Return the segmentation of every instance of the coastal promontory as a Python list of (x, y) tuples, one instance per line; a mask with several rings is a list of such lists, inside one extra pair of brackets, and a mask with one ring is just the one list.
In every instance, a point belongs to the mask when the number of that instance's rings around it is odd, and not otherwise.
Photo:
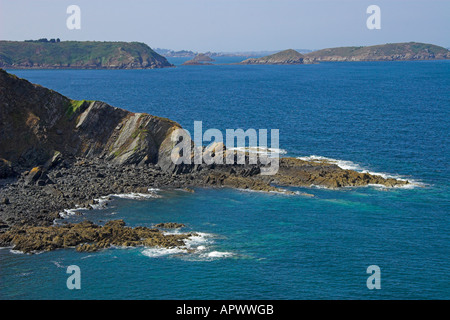
[(89, 41), (43, 41), (43, 39), (35, 41), (0, 41), (0, 68), (13, 69), (146, 69), (170, 67), (174, 66), (168, 62), (166, 58), (153, 51), (148, 45), (138, 42), (111, 42)]
[[(66, 210), (77, 208), (94, 209), (100, 205), (100, 200), (119, 194), (133, 194), (145, 198), (154, 196), (152, 189), (173, 188), (190, 191), (195, 187), (220, 188), (224, 187), (265, 192), (275, 192), (295, 196), (313, 196), (305, 193), (298, 193), (287, 188), (319, 186), (330, 188), (357, 187), (375, 184), (387, 187), (403, 186), (410, 182), (341, 168), (333, 163), (325, 161), (308, 161), (288, 157), (279, 159), (279, 171), (273, 175), (260, 175), (264, 164), (248, 162), (249, 152), (239, 151), (246, 159), (245, 163), (201, 164), (174, 163), (170, 157), (176, 143), (172, 138), (172, 132), (182, 126), (171, 120), (144, 113), (135, 113), (109, 105), (102, 101), (73, 100), (54, 91), (20, 78), (0, 69), (0, 234), (5, 233), (0, 242), (0, 246), (15, 245), (25, 252), (67, 247), (59, 238), (67, 229), (48, 229), (58, 219), (63, 218)], [(138, 244), (135, 231), (118, 226), (118, 231), (125, 236), (105, 242), (98, 231), (109, 230), (88, 224), (79, 226), (88, 233), (85, 238), (83, 230), (74, 235), (78, 240), (71, 245), (81, 245), (87, 241), (95, 246), (79, 250), (89, 250), (122, 243)], [(52, 238), (42, 238), (42, 242), (34, 243), (33, 238), (48, 233)], [(210, 152), (211, 146), (198, 146), (205, 154)], [(160, 224), (162, 228), (182, 226), (178, 224)], [(158, 233), (153, 233), (158, 241), (167, 241)], [(221, 146), (213, 149), (220, 155)], [(223, 148), (223, 155), (230, 151)], [(91, 230), (96, 237), (91, 237)]]

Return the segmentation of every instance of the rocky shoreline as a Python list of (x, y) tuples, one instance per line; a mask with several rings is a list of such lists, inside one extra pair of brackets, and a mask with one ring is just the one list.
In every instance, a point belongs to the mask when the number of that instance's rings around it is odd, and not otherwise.
[[(182, 127), (172, 120), (143, 113), (135, 113), (108, 105), (101, 101), (72, 100), (53, 91), (19, 78), (0, 69), (0, 246), (14, 245), (17, 250), (29, 252), (83, 245), (79, 250), (92, 250), (113, 245), (137, 245), (150, 244), (159, 245), (160, 242), (142, 242), (132, 238), (105, 239), (100, 231), (103, 227), (88, 223), (77, 226), (54, 226), (55, 219), (61, 218), (61, 213), (68, 209), (81, 208), (94, 209), (98, 204), (97, 199), (110, 195), (128, 193), (151, 194), (150, 188), (183, 188), (189, 191), (196, 187), (231, 188), (305, 196), (311, 195), (287, 190), (283, 187), (308, 187), (315, 185), (331, 188), (376, 184), (392, 187), (405, 185), (409, 182), (343, 169), (327, 161), (306, 161), (294, 158), (280, 158), (278, 171), (273, 175), (261, 175), (264, 165), (260, 162), (250, 164), (250, 152), (237, 151), (231, 164), (175, 164), (171, 158), (172, 151), (178, 147), (171, 134)], [(66, 245), (61, 240), (61, 233), (68, 232), (68, 228), (72, 230), (84, 229), (89, 235), (86, 239), (80, 232), (75, 235), (76, 241)], [(204, 156), (222, 153), (225, 158), (227, 151), (222, 144), (200, 147)], [(118, 234), (134, 232), (116, 225)], [(176, 241), (167, 241), (167, 245), (179, 246)], [(181, 226), (175, 223), (167, 225), (163, 221), (161, 226)], [(245, 159), (242, 165), (238, 163), (237, 158)], [(188, 158), (193, 159), (195, 154), (191, 153)]]
[(392, 187), (405, 185), (410, 182), (393, 179), (386, 179), (380, 176), (342, 169), (333, 163), (308, 161), (291, 158), (281, 158), (279, 172), (272, 176), (262, 176), (258, 165), (245, 165), (199, 166), (185, 173), (171, 173), (163, 170), (157, 165), (118, 165), (99, 159), (77, 159), (61, 160), (53, 164), (51, 168), (39, 167), (23, 172), (13, 179), (1, 180), (3, 184), (0, 188), (0, 231), (16, 225), (51, 226), (64, 210), (78, 207), (92, 209), (98, 204), (95, 199), (114, 194), (135, 193), (146, 194), (150, 193), (149, 188), (185, 188), (189, 190), (195, 187), (225, 187), (267, 192), (293, 193), (282, 188), (283, 186), (306, 187), (317, 185), (329, 188), (336, 188), (350, 186), (365, 186), (371, 184), (376, 184)]
[(7, 246), (12, 245), (14, 250), (20, 251), (24, 253), (35, 253), (39, 252), (65, 248), (75, 248), (79, 252), (93, 252), (113, 246), (130, 247), (140, 246), (169, 248), (176, 247), (184, 247), (187, 239), (192, 236), (197, 235), (192, 233), (178, 234), (166, 234), (158, 228), (138, 227), (132, 228), (127, 226), (123, 220), (115, 220), (109, 221), (103, 226), (96, 225), (90, 221), (86, 220), (76, 224), (65, 224), (58, 226), (16, 226), (5, 232), (0, 234), (0, 246)]

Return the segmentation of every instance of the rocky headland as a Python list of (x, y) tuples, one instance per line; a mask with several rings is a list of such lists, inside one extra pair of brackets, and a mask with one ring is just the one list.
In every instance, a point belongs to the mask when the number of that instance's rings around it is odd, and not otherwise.
[[(173, 131), (182, 127), (177, 122), (143, 113), (134, 113), (97, 101), (75, 101), (55, 92), (0, 70), (0, 230), (2, 246), (11, 245), (18, 250), (28, 252), (83, 245), (77, 250), (87, 250), (102, 248), (111, 245), (144, 245), (152, 243), (158, 246), (160, 242), (145, 242), (134, 240), (134, 231), (125, 228), (126, 237), (106, 240), (103, 236), (103, 227), (87, 223), (80, 226), (54, 226), (54, 222), (64, 210), (78, 207), (92, 209), (96, 207), (99, 198), (110, 195), (128, 193), (150, 194), (149, 188), (180, 188), (189, 191), (196, 187), (226, 187), (267, 192), (295, 193), (283, 187), (308, 187), (315, 185), (331, 188), (377, 184), (389, 187), (405, 185), (408, 181), (384, 178), (380, 176), (343, 169), (335, 164), (325, 161), (306, 161), (294, 158), (281, 158), (278, 172), (274, 175), (261, 175), (262, 163), (249, 164), (249, 152), (243, 152), (246, 164), (174, 164), (170, 157), (175, 144), (171, 137)], [(75, 232), (76, 241), (68, 241), (66, 246), (60, 236), (70, 229), (72, 231), (86, 228), (87, 236)], [(159, 228), (182, 227), (178, 223), (161, 224)], [(222, 145), (214, 145), (214, 152), (227, 152)], [(203, 152), (211, 151), (211, 146), (203, 147)], [(179, 245), (166, 238), (168, 245)], [(32, 238), (40, 239), (39, 244), (33, 243)], [(125, 226), (113, 225), (120, 229)], [(86, 247), (85, 243), (95, 247)]]
[(111, 42), (89, 41), (43, 41), (0, 41), (0, 68), (17, 69), (148, 69), (169, 67), (173, 66), (165, 58), (154, 51), (144, 43), (134, 42)]

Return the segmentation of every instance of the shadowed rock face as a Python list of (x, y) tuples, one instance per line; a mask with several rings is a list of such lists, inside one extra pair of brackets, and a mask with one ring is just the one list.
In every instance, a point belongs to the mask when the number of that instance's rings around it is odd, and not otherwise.
[[(55, 92), (11, 75), (0, 69), (0, 158), (8, 160), (13, 166), (30, 167), (45, 164), (57, 154), (68, 157), (103, 158), (113, 163), (124, 164), (157, 163), (160, 159), (160, 153), (171, 148), (170, 134), (175, 129), (180, 127), (177, 123), (170, 120), (142, 113), (134, 113), (97, 101), (74, 101)], [(1, 174), (5, 175), (8, 169), (3, 160)]]

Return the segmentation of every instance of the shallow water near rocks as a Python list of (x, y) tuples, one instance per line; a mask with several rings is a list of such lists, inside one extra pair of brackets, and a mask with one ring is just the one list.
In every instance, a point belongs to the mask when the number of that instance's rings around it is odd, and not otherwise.
[[(424, 62), (386, 62), (330, 63), (302, 66), (216, 66), (182, 67), (158, 70), (48, 70), (10, 71), (17, 75), (55, 90), (74, 99), (96, 99), (137, 112), (145, 112), (173, 119), (191, 131), (194, 120), (203, 120), (203, 128), (253, 128), (280, 129), (280, 148), (286, 150), (288, 156), (330, 158), (360, 169), (415, 180), (420, 187), (386, 189), (377, 186), (336, 190), (316, 188), (298, 188), (293, 190), (314, 194), (313, 198), (225, 189), (196, 189), (194, 193), (177, 190), (158, 190), (159, 197), (145, 199), (113, 198), (105, 209), (87, 211), (84, 216), (70, 216), (69, 220), (87, 219), (102, 223), (111, 219), (123, 219), (131, 226), (149, 226), (162, 222), (184, 223), (186, 228), (171, 232), (196, 232), (200, 234), (186, 245), (194, 251), (151, 248), (114, 248), (94, 253), (79, 253), (74, 250), (60, 250), (33, 255), (14, 254), (8, 248), (0, 249), (0, 299), (100, 299), (104, 298), (149, 299), (450, 299), (450, 255), (449, 178), (450, 61), (428, 61)], [(81, 267), (81, 290), (68, 290), (66, 269), (70, 264)], [(381, 270), (381, 290), (368, 290), (366, 268), (377, 264)]]

